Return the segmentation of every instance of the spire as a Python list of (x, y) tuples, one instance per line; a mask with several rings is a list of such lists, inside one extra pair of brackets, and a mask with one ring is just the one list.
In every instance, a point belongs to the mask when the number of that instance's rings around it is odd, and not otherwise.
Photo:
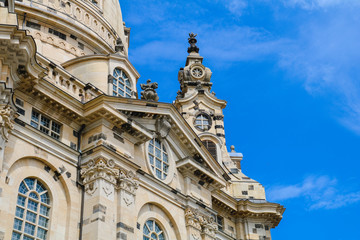
[(196, 46), (197, 40), (196, 38), (197, 34), (195, 34), (192, 32), (188, 34), (190, 35), (189, 36), (188, 41), (190, 45), (190, 47), (188, 47), (188, 51), (187, 52), (189, 53), (194, 52), (199, 53), (199, 48)]

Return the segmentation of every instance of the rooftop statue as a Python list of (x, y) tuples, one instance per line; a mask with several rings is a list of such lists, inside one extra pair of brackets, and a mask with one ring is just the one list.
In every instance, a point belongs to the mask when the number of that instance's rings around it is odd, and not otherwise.
[(152, 84), (150, 79), (148, 79), (146, 84), (140, 84), (141, 89), (145, 91), (142, 91), (141, 94), (141, 99), (143, 99), (149, 101), (158, 101), (159, 98), (155, 90), (156, 89), (158, 88), (158, 83), (155, 82), (153, 83)]
[(197, 34), (191, 33), (189, 33), (189, 36), (188, 41), (190, 45), (190, 47), (188, 49), (188, 53), (194, 52), (198, 53), (199, 52), (199, 48), (196, 46), (197, 40), (196, 38)]

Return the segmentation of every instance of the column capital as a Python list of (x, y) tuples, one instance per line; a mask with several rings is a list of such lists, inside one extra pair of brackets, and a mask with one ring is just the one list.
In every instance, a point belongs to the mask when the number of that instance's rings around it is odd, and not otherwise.
[(87, 185), (93, 182), (98, 179), (102, 179), (114, 185), (116, 185), (117, 181), (117, 179), (120, 175), (120, 170), (117, 168), (115, 163), (112, 159), (108, 160), (102, 157), (101, 157), (96, 158), (96, 159), (88, 161), (87, 164), (83, 165), (81, 171), (81, 177), (83, 180), (83, 185)]
[(135, 174), (131, 171), (130, 170), (126, 172), (124, 171), (126, 170), (122, 170), (121, 172), (120, 170), (119, 180), (118, 189), (123, 190), (135, 196), (136, 194), (136, 190), (138, 189), (139, 185), (138, 181), (136, 180), (135, 179)]

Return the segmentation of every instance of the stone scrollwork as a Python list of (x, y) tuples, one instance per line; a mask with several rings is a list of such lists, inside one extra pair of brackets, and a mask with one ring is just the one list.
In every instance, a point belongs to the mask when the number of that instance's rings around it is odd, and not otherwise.
[(135, 175), (132, 171), (128, 171), (127, 173), (124, 171), (123, 170), (120, 174), (119, 181), (118, 190), (119, 188), (122, 192), (121, 195), (126, 205), (129, 206), (134, 203), (135, 199), (136, 191), (137, 190), (139, 185), (137, 180), (135, 180)]
[(85, 185), (85, 190), (91, 195), (93, 194), (97, 187), (97, 183), (94, 181), (98, 179), (103, 179), (109, 183), (115, 185), (120, 174), (118, 169), (115, 168), (115, 164), (113, 160), (104, 160), (106, 159), (100, 157), (94, 160), (90, 160), (87, 164), (83, 166), (81, 172), (81, 176), (83, 180), (83, 184)]
[[(85, 189), (88, 194), (93, 195), (99, 187), (103, 190), (106, 196), (110, 196), (114, 191), (116, 189), (122, 191), (121, 194), (125, 202), (128, 206), (132, 204), (135, 199), (136, 191), (139, 186), (138, 182), (135, 178), (135, 174), (131, 171), (126, 171), (115, 164), (114, 159), (107, 160), (102, 157), (96, 158), (98, 159), (88, 161), (87, 163), (82, 166), (81, 172), (81, 176)], [(105, 183), (101, 184), (97, 181), (95, 181), (99, 179), (105, 180)]]
[(195, 228), (201, 231), (201, 226), (198, 215), (197, 211), (195, 209), (187, 208), (185, 212), (185, 214), (186, 226), (190, 226)]
[(215, 237), (217, 230), (218, 232), (218, 227), (216, 222), (212, 216), (204, 221), (202, 225), (203, 231), (203, 233), (208, 235), (212, 237)]
[(205, 234), (213, 238), (214, 238), (218, 229), (217, 223), (216, 223), (214, 218), (198, 213), (197, 209), (188, 208), (185, 210), (185, 214), (186, 226), (190, 226), (199, 230), (203, 234)]
[(135, 175), (132, 171), (128, 171), (126, 174), (124, 171), (121, 171), (119, 178), (119, 186), (118, 188), (126, 191), (133, 195), (136, 195), (136, 190), (137, 190), (139, 185), (137, 181), (136, 179), (135, 181)]

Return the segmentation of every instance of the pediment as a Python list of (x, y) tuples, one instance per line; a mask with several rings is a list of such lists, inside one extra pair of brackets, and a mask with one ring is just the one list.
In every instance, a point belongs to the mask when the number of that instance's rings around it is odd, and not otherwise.
[[(105, 100), (104, 104), (109, 106), (115, 111), (127, 117), (127, 119), (142, 126), (147, 132), (152, 132), (154, 136), (168, 137), (176, 148), (184, 148), (183, 151), (187, 153), (177, 164), (180, 171), (184, 173), (187, 167), (194, 177), (203, 177), (210, 184), (214, 183), (218, 187), (224, 187), (229, 178), (227, 174), (221, 166), (210, 154), (202, 143), (200, 139), (173, 105), (165, 103), (151, 103), (146, 101), (130, 99), (119, 98), (108, 96), (104, 96)], [(187, 161), (183, 161), (186, 157)], [(162, 120), (166, 123), (161, 123)], [(162, 127), (158, 125), (163, 125)]]

